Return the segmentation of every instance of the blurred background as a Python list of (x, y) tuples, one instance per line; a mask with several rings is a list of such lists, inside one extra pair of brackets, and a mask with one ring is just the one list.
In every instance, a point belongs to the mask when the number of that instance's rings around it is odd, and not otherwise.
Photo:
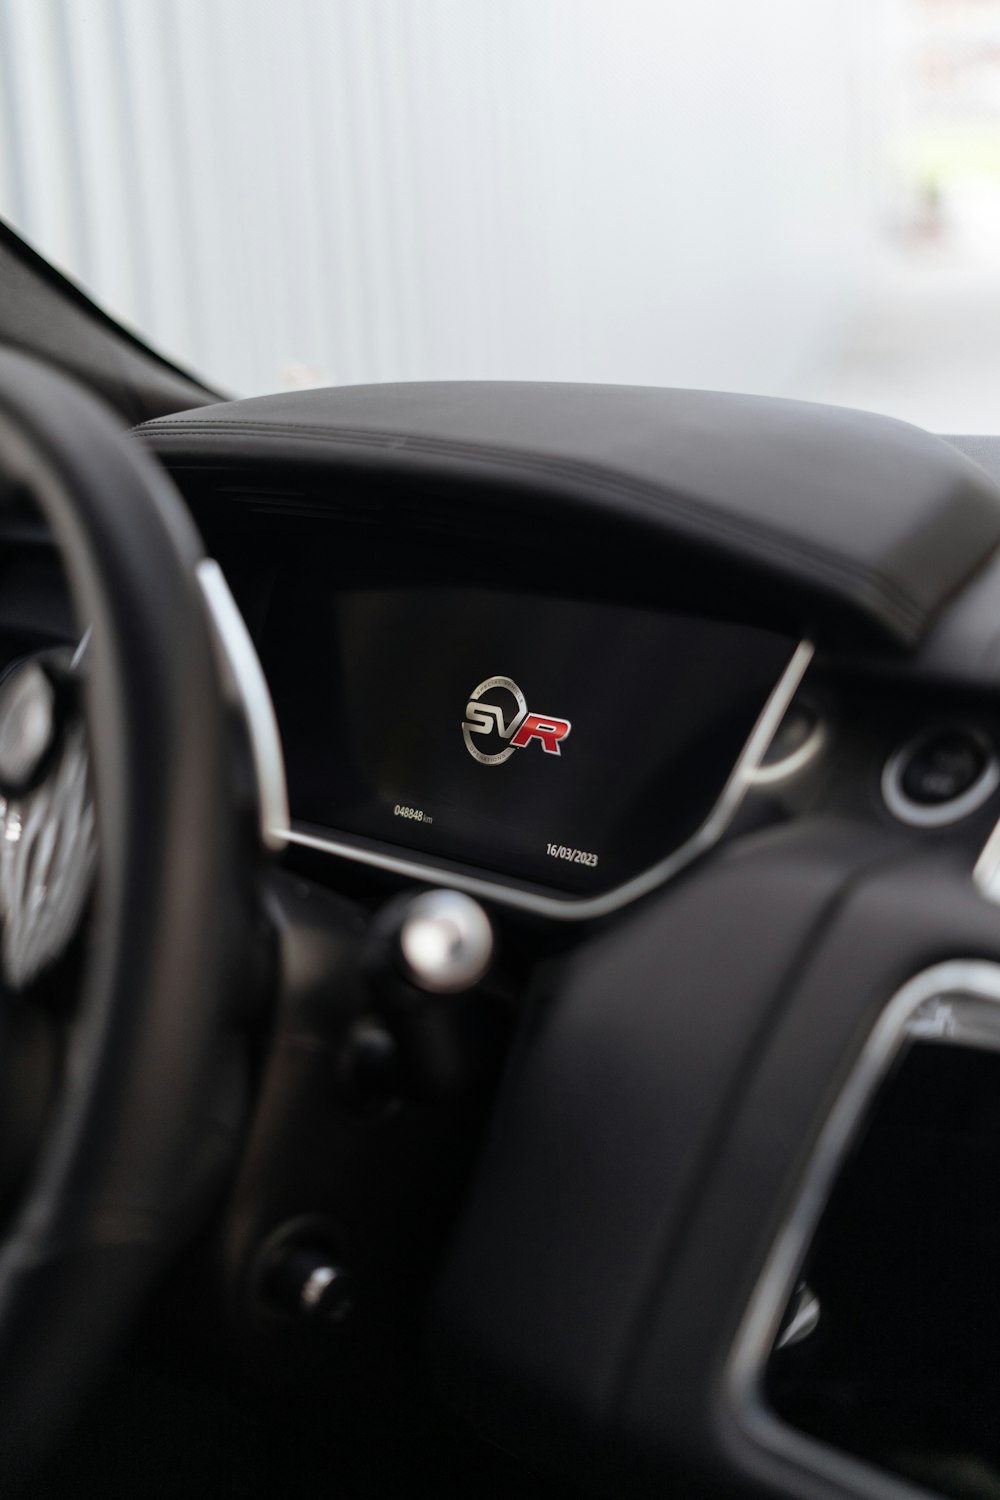
[(1000, 0), (0, 0), (0, 214), (117, 316), (220, 387), (241, 395), (305, 384), (444, 378), (552, 379), (687, 385), (795, 396), (879, 409), (943, 431), (1000, 431)]

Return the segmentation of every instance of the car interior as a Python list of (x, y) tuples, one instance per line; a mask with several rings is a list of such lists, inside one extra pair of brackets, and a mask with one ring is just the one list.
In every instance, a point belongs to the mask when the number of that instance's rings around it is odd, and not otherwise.
[(0, 235), (0, 845), (3, 1235), (0, 1251), (0, 1489), (4, 1495), (687, 1496), (1000, 1496), (1000, 1300), (1000, 437), (933, 434), (891, 417), (793, 400), (645, 386), (457, 381), (348, 385), (232, 400), (154, 353), (5, 227)]

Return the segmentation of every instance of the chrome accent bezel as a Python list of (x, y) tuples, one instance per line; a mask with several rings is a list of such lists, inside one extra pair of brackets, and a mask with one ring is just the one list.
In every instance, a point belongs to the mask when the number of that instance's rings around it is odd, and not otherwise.
[(803, 744), (781, 760), (771, 764), (760, 764), (750, 775), (750, 785), (757, 787), (778, 784), (798, 774), (814, 760), (827, 743), (828, 731), (825, 721), (817, 714), (816, 722)]
[(214, 559), (204, 558), (196, 565), (196, 579), (208, 613), (223, 688), (231, 702), (242, 712), (248, 735), (257, 788), (260, 837), (265, 847), (278, 853), (289, 842), (286, 832), (290, 819), (283, 752), (278, 725), (266, 678), (249, 632), (219, 564)]
[(591, 897), (548, 895), (441, 866), (319, 835), (287, 823), (278, 833), (287, 843), (432, 885), (449, 887), (493, 903), (558, 921), (585, 921), (603, 917), (628, 905), (668, 882), (721, 840), (753, 783), (753, 778), (813, 658), (815, 647), (806, 639), (798, 644), (762, 711), (714, 807), (694, 834), (673, 852), (647, 870), (607, 892)]
[[(775, 1240), (741, 1322), (724, 1372), (725, 1401), (740, 1430), (762, 1451), (788, 1468), (787, 1481), (801, 1480), (803, 1472), (834, 1482), (839, 1491), (866, 1500), (911, 1500), (934, 1493), (792, 1427), (766, 1406), (763, 1375), (807, 1252), (838, 1173), (878, 1089), (907, 1039), (1000, 1049), (1000, 963), (962, 959), (937, 964), (912, 978), (895, 994), (881, 1014), (820, 1133), (790, 1210)], [(983, 1005), (997, 1006), (991, 1014)]]
[[(985, 804), (1000, 785), (1000, 760), (989, 737), (974, 725), (956, 723), (937, 725), (922, 731), (897, 749), (887, 760), (882, 772), (881, 789), (884, 802), (894, 817), (911, 827), (933, 829), (951, 826), (969, 816)], [(944, 803), (928, 806), (915, 802), (906, 795), (902, 783), (906, 765), (920, 746), (937, 735), (947, 731), (964, 732), (980, 743), (986, 753), (986, 762), (975, 782), (961, 795)]]
[(973, 883), (984, 899), (996, 904), (1000, 904), (1000, 820), (991, 832), (973, 868)]

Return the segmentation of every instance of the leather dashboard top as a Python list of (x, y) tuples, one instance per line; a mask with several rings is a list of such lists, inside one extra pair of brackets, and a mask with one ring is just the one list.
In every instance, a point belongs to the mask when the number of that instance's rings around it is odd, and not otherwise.
[(636, 529), (646, 551), (677, 563), (688, 555), (702, 567), (712, 556), (753, 576), (756, 586), (808, 604), (810, 617), (821, 629), (845, 619), (900, 647), (916, 647), (955, 596), (1000, 545), (1000, 490), (985, 471), (945, 441), (906, 423), (877, 415), (780, 399), (698, 391), (617, 386), (448, 382), (327, 388), (222, 403), (163, 417), (133, 429), (173, 471), (238, 468), (261, 476), (301, 466), (322, 470), (332, 488), (340, 478), (438, 486), (464, 506), (486, 491), (513, 494), (536, 515), (554, 515), (571, 539), (573, 522), (598, 515)]

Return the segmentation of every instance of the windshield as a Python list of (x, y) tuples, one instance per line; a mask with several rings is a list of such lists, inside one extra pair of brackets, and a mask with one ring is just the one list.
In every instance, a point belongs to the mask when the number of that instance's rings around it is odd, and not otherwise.
[(944, 431), (1000, 431), (1000, 2), (988, 0), (456, 0), (0, 0), (0, 214), (115, 315), (173, 357), (236, 395), (311, 384), (451, 378), (625, 382), (740, 390), (864, 406)]

